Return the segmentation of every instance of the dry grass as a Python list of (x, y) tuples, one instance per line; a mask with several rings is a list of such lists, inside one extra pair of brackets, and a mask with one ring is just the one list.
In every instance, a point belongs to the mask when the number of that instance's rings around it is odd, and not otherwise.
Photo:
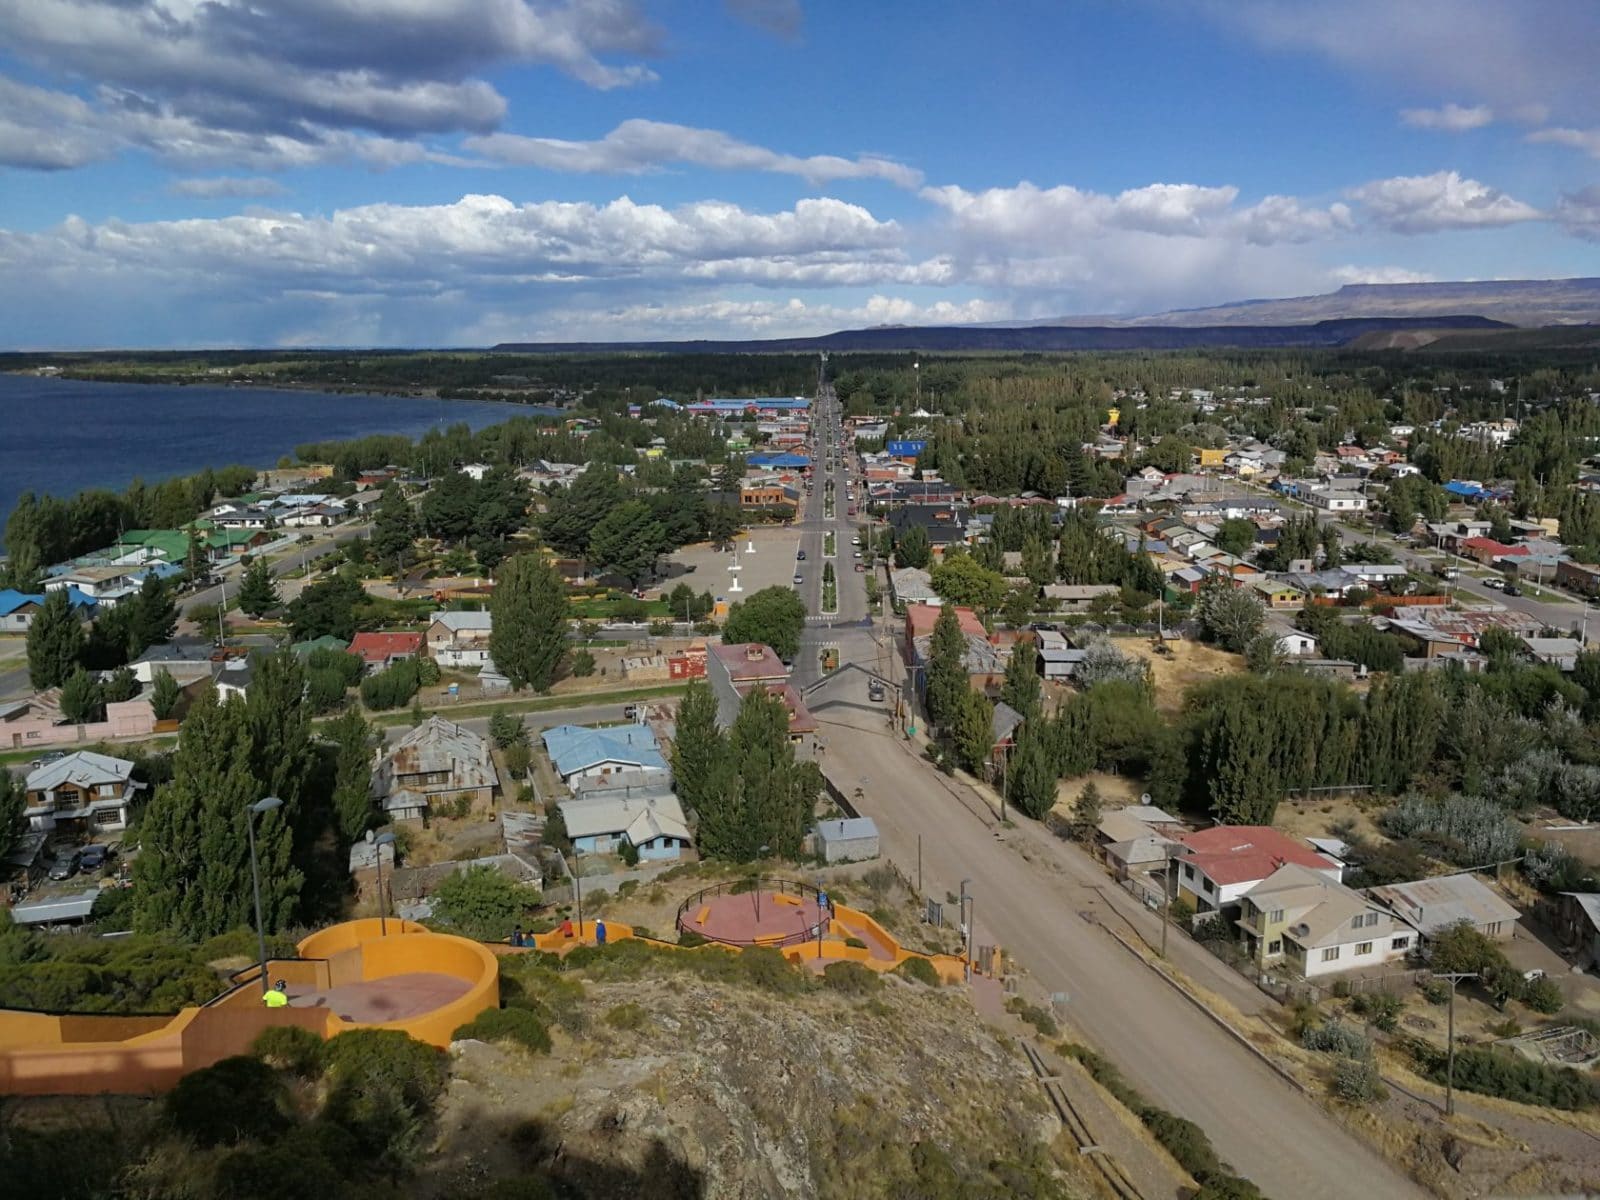
[(1115, 646), (1124, 653), (1138, 657), (1151, 664), (1154, 686), (1156, 707), (1163, 712), (1176, 712), (1181, 706), (1187, 688), (1231, 674), (1241, 673), (1246, 669), (1244, 658), (1201, 643), (1186, 640), (1168, 643), (1173, 652), (1170, 656), (1157, 654), (1149, 638), (1113, 638)]
[(1080, 792), (1092, 781), (1101, 796), (1103, 810), (1141, 803), (1141, 797), (1145, 789), (1144, 781), (1139, 777), (1113, 775), (1101, 772), (1092, 772), (1088, 774), (1059, 782), (1054, 812), (1070, 815)]

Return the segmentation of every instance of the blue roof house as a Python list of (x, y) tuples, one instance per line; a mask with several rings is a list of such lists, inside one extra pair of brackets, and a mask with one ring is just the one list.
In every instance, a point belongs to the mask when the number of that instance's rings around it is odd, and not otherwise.
[[(45, 594), (31, 594), (8, 588), (0, 591), (0, 632), (21, 633), (28, 631), (34, 616), (45, 603)], [(76, 588), (70, 586), (66, 589), (70, 608), (82, 618), (92, 617), (96, 607), (95, 600)]]
[(643, 724), (593, 729), (579, 726), (563, 725), (546, 730), (541, 737), (556, 771), (569, 786), (580, 780), (593, 780), (626, 771), (664, 770), (667, 765), (651, 729)]

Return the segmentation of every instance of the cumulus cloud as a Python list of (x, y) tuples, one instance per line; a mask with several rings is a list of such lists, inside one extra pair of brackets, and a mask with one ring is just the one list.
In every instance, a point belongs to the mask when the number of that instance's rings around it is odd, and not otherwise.
[(1424, 176), (1400, 177), (1374, 181), (1351, 190), (1350, 196), (1362, 203), (1372, 221), (1395, 232), (1411, 234), (1458, 229), (1495, 227), (1542, 218), (1540, 210), (1478, 181), (1464, 178), (1456, 171), (1443, 171)]
[(721, 131), (641, 119), (625, 121), (598, 140), (576, 141), (498, 133), (468, 139), (464, 145), (470, 151), (500, 163), (582, 173), (637, 174), (680, 163), (714, 169), (772, 172), (799, 176), (813, 185), (844, 179), (880, 179), (909, 189), (921, 185), (922, 172), (876, 155), (851, 158), (828, 155), (794, 156), (745, 142)]
[(1401, 121), (1411, 127), (1429, 130), (1449, 132), (1465, 132), (1488, 125), (1495, 120), (1494, 111), (1486, 105), (1464, 106), (1453, 103), (1448, 103), (1439, 108), (1408, 108), (1401, 111)]
[(1563, 145), (1581, 150), (1593, 157), (1600, 158), (1600, 128), (1580, 129), (1561, 127), (1554, 127), (1532, 131), (1526, 136), (1529, 142)]
[[(78, 166), (142, 141), (126, 127), (168, 126), (163, 144), (177, 157), (204, 157), (239, 142), (241, 151), (272, 145), (284, 165), (293, 165), (293, 147), (306, 146), (314, 157), (341, 140), (375, 138), (380, 148), (409, 144), (426, 135), (492, 132), (506, 115), (506, 100), (481, 74), (512, 64), (552, 66), (598, 89), (626, 86), (655, 78), (637, 59), (657, 52), (660, 35), (633, 0), (277, 0), (270, 5), (244, 0), (29, 0), (0, 6), (0, 45), (52, 75), (86, 83), (93, 93), (87, 98), (0, 80), (0, 162), (49, 170)], [(29, 130), (48, 133), (52, 109), (66, 121), (64, 145), (28, 146), (21, 135)]]
[(1400, 284), (1433, 282), (1438, 279), (1435, 275), (1398, 266), (1345, 265), (1329, 271), (1329, 283), (1340, 286), (1351, 284)]
[(287, 190), (281, 183), (273, 179), (262, 177), (238, 177), (220, 176), (179, 179), (169, 184), (167, 189), (171, 194), (202, 199), (241, 198), (257, 198), (284, 195)]

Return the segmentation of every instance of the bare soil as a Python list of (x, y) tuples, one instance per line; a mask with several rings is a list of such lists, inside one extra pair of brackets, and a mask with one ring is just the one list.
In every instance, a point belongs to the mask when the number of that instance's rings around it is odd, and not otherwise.
[(1229, 653), (1205, 644), (1186, 640), (1168, 643), (1172, 651), (1170, 656), (1158, 654), (1149, 638), (1124, 637), (1113, 639), (1114, 645), (1124, 653), (1138, 657), (1152, 665), (1156, 707), (1163, 712), (1176, 712), (1181, 706), (1187, 688), (1225, 676), (1243, 672), (1246, 668), (1243, 656)]

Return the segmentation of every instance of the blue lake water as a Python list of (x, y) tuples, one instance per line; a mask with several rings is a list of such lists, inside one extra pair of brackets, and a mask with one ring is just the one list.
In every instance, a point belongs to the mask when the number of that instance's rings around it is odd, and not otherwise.
[(434, 427), (464, 422), (474, 429), (548, 409), (499, 403), (374, 396), (329, 395), (316, 392), (99, 383), (0, 374), (0, 532), (18, 497), (28, 491), (66, 496), (91, 486), (121, 490), (139, 476), (148, 482), (235, 463), (269, 468), (298, 444), (384, 433), (417, 436)]

